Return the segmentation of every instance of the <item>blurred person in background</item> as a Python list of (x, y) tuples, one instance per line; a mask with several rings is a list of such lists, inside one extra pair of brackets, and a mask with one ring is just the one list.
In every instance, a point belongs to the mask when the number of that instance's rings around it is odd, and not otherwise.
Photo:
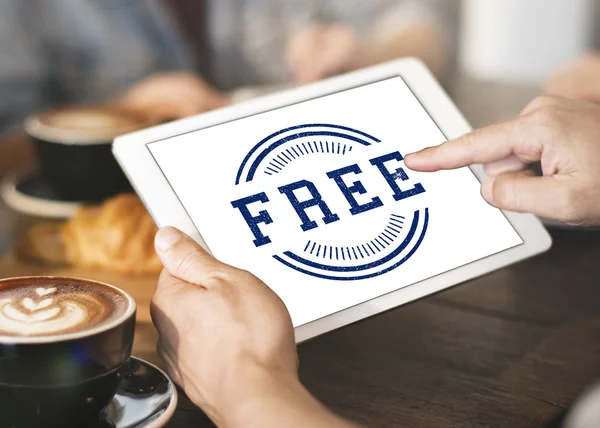
[(96, 104), (107, 103), (140, 113), (158, 121), (172, 120), (204, 112), (230, 103), (228, 93), (236, 88), (251, 86), (308, 83), (337, 74), (403, 56), (419, 56), (438, 75), (443, 72), (449, 40), (442, 0), (212, 0), (52, 0), (5, 0), (0, 3), (0, 174), (31, 159), (29, 148), (20, 135), (20, 125), (27, 115), (56, 105)]

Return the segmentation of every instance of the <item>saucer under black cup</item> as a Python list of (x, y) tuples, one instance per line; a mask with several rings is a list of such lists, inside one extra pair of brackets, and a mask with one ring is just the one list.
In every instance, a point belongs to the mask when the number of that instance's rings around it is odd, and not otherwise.
[[(0, 182), (0, 197), (9, 210), (7, 214), (9, 238), (13, 242), (19, 242), (28, 231), (41, 222), (58, 223), (71, 219), (81, 208), (84, 202), (80, 201), (68, 201), (60, 200), (58, 194), (53, 187), (37, 173), (18, 173), (13, 172), (6, 175)], [(7, 246), (6, 250), (11, 249)]]
[(15, 190), (21, 194), (42, 199), (63, 202), (77, 202), (75, 203), (84, 202), (77, 198), (71, 197), (68, 193), (63, 191), (52, 184), (52, 182), (47, 179), (39, 172), (28, 177), (24, 177), (15, 183)]
[(104, 412), (100, 420), (90, 428), (159, 428), (165, 425), (172, 417), (177, 405), (178, 399), (176, 387), (164, 372), (148, 362), (132, 357), (128, 363), (121, 370), (122, 381), (115, 396)]

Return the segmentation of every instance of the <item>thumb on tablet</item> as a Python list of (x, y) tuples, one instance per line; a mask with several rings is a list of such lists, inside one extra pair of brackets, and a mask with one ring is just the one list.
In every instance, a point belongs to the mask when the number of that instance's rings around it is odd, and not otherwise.
[(166, 269), (171, 275), (187, 282), (207, 287), (210, 277), (212, 277), (217, 272), (231, 268), (218, 261), (191, 238), (177, 229), (172, 227), (165, 227), (158, 232), (155, 238), (155, 248), (158, 256)]

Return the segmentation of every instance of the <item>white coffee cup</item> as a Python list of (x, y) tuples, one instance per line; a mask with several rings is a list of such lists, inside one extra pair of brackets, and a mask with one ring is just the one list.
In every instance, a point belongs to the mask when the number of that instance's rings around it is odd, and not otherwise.
[(462, 11), (463, 28), (460, 46), (460, 65), (467, 74), (479, 79), (538, 85), (542, 84), (560, 67), (573, 60), (591, 47), (593, 38), (594, 0), (464, 0)]

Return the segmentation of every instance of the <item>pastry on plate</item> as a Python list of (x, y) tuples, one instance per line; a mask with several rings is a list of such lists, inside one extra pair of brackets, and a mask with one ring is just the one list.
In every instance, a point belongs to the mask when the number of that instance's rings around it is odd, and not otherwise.
[(54, 265), (63, 264), (91, 268), (97, 268), (130, 275), (155, 275), (161, 271), (162, 266), (154, 250), (153, 242), (157, 227), (137, 196), (125, 194), (108, 200), (99, 207), (82, 207), (71, 220), (61, 225), (46, 223), (37, 224), (25, 234), (17, 245), (17, 254), (22, 258)]

